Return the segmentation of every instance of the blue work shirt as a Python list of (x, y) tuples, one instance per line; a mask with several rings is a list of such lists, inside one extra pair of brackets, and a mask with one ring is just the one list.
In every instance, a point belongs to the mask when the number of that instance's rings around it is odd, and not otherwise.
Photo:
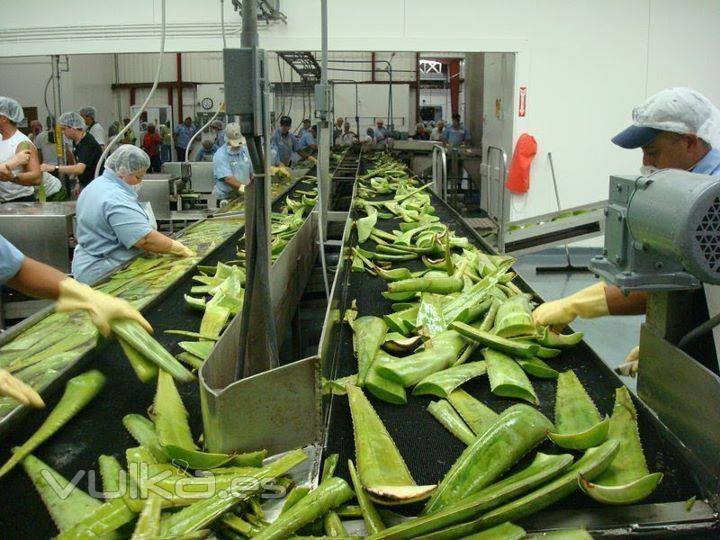
[(215, 154), (220, 146), (214, 143), (210, 150), (206, 150), (205, 147), (201, 147), (196, 156), (195, 161), (204, 161), (205, 156), (211, 156)]
[(84, 283), (93, 283), (106, 273), (131, 259), (141, 250), (133, 246), (153, 230), (148, 216), (139, 203), (137, 195), (132, 187), (124, 182), (113, 170), (105, 169), (104, 173), (89, 184), (81, 193), (76, 205), (77, 235), (78, 244), (75, 248), (72, 269), (75, 279)]
[(277, 146), (273, 143), (271, 143), (270, 150), (270, 162), (271, 166), (276, 166), (274, 167), (280, 166), (281, 162), (279, 158), (279, 151)]
[(17, 248), (1, 235), (0, 236), (0, 284), (4, 284), (18, 273), (24, 260), (24, 256)]
[(720, 150), (712, 148), (694, 167), (690, 172), (701, 174), (720, 176)]
[(387, 129), (384, 127), (380, 128), (376, 126), (373, 130), (373, 134), (374, 140), (376, 143), (383, 142), (387, 137)]
[(176, 135), (175, 142), (175, 146), (179, 148), (183, 149), (187, 148), (190, 140), (195, 133), (195, 129), (192, 125), (189, 127), (185, 126), (185, 124), (181, 124), (175, 128), (175, 134)]
[(310, 131), (310, 128), (301, 127), (298, 131), (296, 135), (296, 137), (299, 141), (300, 140), (302, 136), (306, 133)]
[(462, 125), (456, 128), (451, 125), (444, 129), (442, 136), (442, 139), (446, 141), (450, 146), (455, 147), (459, 146), (463, 143), (471, 139), (471, 135), (469, 130), (465, 129)]
[(281, 128), (277, 128), (274, 133), (271, 139), (271, 144), (273, 144), (277, 147), (279, 160), (286, 165), (290, 164), (293, 152), (297, 151), (299, 144), (297, 138), (290, 132), (283, 134)]
[(224, 182), (225, 177), (234, 177), (244, 185), (249, 184), (251, 175), (253, 171), (252, 165), (247, 147), (243, 145), (239, 152), (234, 154), (229, 152), (229, 148), (226, 143), (214, 153), (213, 160), (213, 173), (215, 180), (215, 184), (213, 192), (217, 199), (221, 200), (230, 198), (238, 193), (236, 190)]
[(219, 147), (225, 144), (225, 134), (224, 130), (220, 130), (219, 132), (218, 130), (216, 137), (215, 144)]
[(297, 150), (300, 151), (305, 149), (312, 145), (316, 145), (317, 144), (316, 140), (311, 131), (306, 131), (300, 139)]

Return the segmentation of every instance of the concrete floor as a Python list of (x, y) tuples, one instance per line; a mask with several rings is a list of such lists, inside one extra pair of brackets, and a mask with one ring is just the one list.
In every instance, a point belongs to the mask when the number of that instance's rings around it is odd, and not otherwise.
[[(609, 367), (614, 368), (622, 362), (629, 351), (639, 343), (640, 326), (645, 316), (624, 316), (622, 317), (606, 317), (590, 320), (577, 319), (572, 325), (572, 329), (584, 332), (586, 342)], [(537, 274), (535, 270), (536, 266), (566, 266), (566, 258), (564, 248), (547, 250), (517, 257), (519, 262), (514, 267), (524, 280), (547, 302), (573, 293), (596, 282), (596, 278), (590, 272)], [(573, 265), (587, 265), (590, 258), (601, 251), (587, 248), (571, 248), (570, 253)], [(636, 379), (628, 377), (621, 377), (630, 388), (635, 389)]]

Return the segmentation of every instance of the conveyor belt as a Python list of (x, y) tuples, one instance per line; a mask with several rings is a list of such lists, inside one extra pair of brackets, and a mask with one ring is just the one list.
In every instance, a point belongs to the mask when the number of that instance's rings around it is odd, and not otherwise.
[[(70, 480), (80, 471), (98, 471), (98, 457), (102, 454), (114, 455), (125, 465), (125, 449), (138, 445), (123, 428), (122, 418), (129, 413), (146, 414), (154, 398), (155, 384), (142, 384), (135, 375), (117, 342), (113, 340), (89, 353), (67, 374), (68, 378), (92, 368), (102, 371), (107, 378), (104, 388), (94, 400), (53, 437), (34, 453)], [(23, 470), (19, 466), (0, 480), (0, 529), (4, 531), (1, 538), (34, 539), (50, 538), (57, 532), (46, 509)], [(202, 314), (187, 305), (183, 297), (195, 283), (191, 279), (195, 272), (190, 272), (179, 282), (155, 301), (143, 314), (153, 326), (156, 339), (172, 353), (177, 354), (181, 350), (176, 343), (193, 338), (163, 333), (169, 329), (198, 330)], [(3, 463), (9, 456), (11, 448), (23, 443), (39, 426), (58, 401), (62, 393), (62, 387), (58, 387), (46, 401), (47, 407), (44, 411), (33, 411), (3, 440), (0, 457)], [(177, 386), (190, 415), (190, 424), (195, 438), (203, 433), (197, 382)], [(220, 261), (236, 259), (236, 241), (244, 233), (241, 229), (199, 264), (213, 265)], [(88, 490), (88, 477), (86, 473), (77, 484), (83, 489)], [(272, 207), (277, 211), (284, 202), (284, 197), (279, 197)], [(311, 185), (300, 181), (293, 189), (309, 189)], [(98, 473), (94, 493), (103, 491)]]
[[(388, 404), (367, 394), (397, 445), (418, 484), (430, 484), (440, 481), (463, 450), (465, 446), (441, 426), (426, 410), (433, 396), (413, 396), (408, 391), (408, 404), (401, 406)], [(684, 501), (693, 496), (704, 497), (679, 451), (669, 441), (665, 431), (642, 404), (638, 404), (640, 431), (650, 471), (663, 471), (665, 476), (657, 491), (643, 505)], [(557, 370), (573, 369), (585, 386), (602, 414), (611, 414), (615, 388), (621, 385), (620, 381), (583, 341), (579, 346), (564, 351), (558, 358), (547, 361)], [(350, 273), (346, 268), (345, 275), (336, 276), (336, 288), (347, 279), (346, 307), (356, 299), (359, 316), (370, 315), (381, 316), (392, 312), (391, 303), (379, 294), (386, 289), (384, 280), (366, 273)], [(330, 406), (328, 431), (326, 439), (327, 453), (340, 453), (338, 474), (347, 478), (346, 462), (355, 458), (352, 423), (346, 398), (333, 396)], [(333, 359), (337, 378), (357, 372), (357, 363), (352, 350), (352, 333), (348, 325), (340, 325), (339, 345)], [(434, 195), (432, 203), (442, 221), (460, 235), (466, 235), (477, 246), (489, 252), (489, 247), (463, 222), (461, 217)], [(499, 397), (491, 393), (487, 377), (481, 377), (462, 385), (464, 389), (498, 413), (517, 401)], [(540, 401), (540, 408), (550, 419), (554, 418), (555, 380), (531, 378)], [(600, 505), (582, 494), (577, 493), (554, 505), (550, 509), (592, 510)], [(378, 220), (377, 228), (387, 231), (397, 228), (396, 220)], [(558, 453), (558, 448), (548, 440), (538, 448), (541, 452)], [(420, 260), (402, 263), (413, 271), (425, 268)], [(402, 512), (412, 515), (419, 510), (418, 506), (401, 507)], [(515, 283), (527, 292), (535, 293), (523, 282), (516, 278)], [(373, 250), (375, 243), (369, 241), (361, 247)], [(632, 506), (622, 509), (626, 516), (632, 516)], [(358, 239), (353, 232), (350, 244), (354, 245)], [(522, 467), (528, 463), (529, 456), (517, 465)], [(343, 291), (336, 291), (337, 298), (343, 297)], [(542, 523), (541, 516), (536, 516), (535, 523)], [(682, 537), (689, 537), (686, 530)]]

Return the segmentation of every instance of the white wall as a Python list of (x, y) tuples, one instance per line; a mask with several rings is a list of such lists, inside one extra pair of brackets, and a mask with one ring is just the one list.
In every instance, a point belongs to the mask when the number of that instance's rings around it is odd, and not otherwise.
[[(663, 86), (690, 84), (720, 104), (720, 72), (712, 62), (714, 51), (720, 50), (720, 3), (716, 0), (544, 0), (455, 0), (440, 7), (435, 0), (333, 0), (329, 8), (330, 48), (334, 50), (438, 51), (455, 52), (516, 52), (515, 98), (513, 102), (514, 138), (525, 130), (535, 136), (540, 147), (532, 169), (531, 190), (525, 199), (515, 201), (514, 217), (525, 217), (555, 210), (547, 153), (553, 153), (563, 206), (572, 206), (607, 197), (608, 175), (637, 171), (640, 153), (621, 150), (609, 144), (609, 138), (629, 122), (632, 107)], [(120, 9), (117, 3), (75, 0), (71, 11), (62, 3), (5, 0), (0, 38), (0, 56), (85, 52), (144, 52), (158, 50), (160, 0), (126, 0)], [(218, 10), (198, 8), (194, 0), (169, 1), (167, 51), (218, 51), (221, 45)], [(288, 25), (276, 24), (261, 30), (260, 45), (272, 50), (317, 50), (320, 40), (320, 0), (283, 0), (280, 5), (288, 17)], [(239, 17), (225, 1), (229, 47), (239, 45)], [(527, 87), (527, 117), (517, 118), (517, 91), (520, 86)]]

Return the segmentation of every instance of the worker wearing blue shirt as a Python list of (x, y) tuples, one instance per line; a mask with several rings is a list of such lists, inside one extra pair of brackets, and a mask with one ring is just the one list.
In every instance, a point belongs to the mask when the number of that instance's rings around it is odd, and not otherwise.
[(297, 151), (299, 146), (297, 138), (290, 132), (292, 121), (289, 116), (282, 116), (279, 123), (280, 125), (273, 134), (271, 141), (277, 148), (279, 160), (284, 165), (290, 165), (293, 153)]
[(239, 123), (230, 123), (226, 125), (225, 136), (226, 143), (213, 156), (213, 172), (215, 180), (213, 195), (219, 200), (227, 200), (244, 191), (245, 186), (249, 184), (252, 180), (253, 169), (248, 150), (245, 145), (245, 138), (241, 133)]
[(210, 130), (214, 136), (214, 140), (215, 146), (216, 144), (218, 148), (225, 143), (224, 130), (224, 126), (222, 121), (218, 120), (214, 120), (211, 125)]
[[(89, 314), (92, 321), (103, 335), (109, 336), (111, 332), (110, 324), (113, 319), (131, 319), (137, 321), (148, 331), (152, 331), (151, 325), (126, 301), (97, 291), (70, 278), (58, 270), (24, 255), (0, 234), (0, 285), (4, 284), (29, 296), (57, 300), (56, 311), (60, 312), (83, 310)], [(0, 368), (0, 396), (8, 396), (27, 406), (41, 408), (45, 405), (40, 395), (27, 384), (7, 371)]]
[(304, 133), (299, 142), (298, 148), (298, 152), (302, 157), (306, 159), (311, 156), (317, 152), (317, 142), (316, 138), (317, 134), (317, 128), (314, 124), (310, 129), (310, 130)]
[(388, 136), (387, 130), (384, 126), (384, 119), (376, 119), (376, 126), (373, 132), (374, 139), (375, 143), (385, 143)]
[(471, 133), (460, 124), (460, 115), (456, 113), (452, 115), (452, 124), (444, 130), (441, 140), (446, 144), (452, 147), (457, 147), (471, 143)]
[(177, 155), (177, 161), (185, 161), (186, 151), (191, 138), (195, 133), (195, 128), (192, 124), (192, 120), (190, 117), (186, 117), (183, 123), (179, 125), (175, 128), (175, 144)]
[(305, 118), (307, 119), (303, 119), (302, 124), (296, 136), (298, 140), (307, 132), (310, 131), (311, 127), (311, 123), (310, 119)]
[(167, 253), (183, 257), (194, 256), (194, 252), (179, 242), (154, 230), (146, 213), (141, 206), (136, 193), (151, 161), (143, 150), (132, 145), (121, 145), (106, 161), (105, 172), (84, 189), (78, 199), (76, 209), (78, 244), (75, 249), (72, 265), (73, 273), (77, 280), (84, 283), (93, 283), (113, 269), (133, 258), (142, 250), (158, 253)]
[(202, 140), (201, 147), (196, 156), (195, 161), (206, 161), (211, 160), (215, 153), (221, 145), (219, 145), (211, 139)]

